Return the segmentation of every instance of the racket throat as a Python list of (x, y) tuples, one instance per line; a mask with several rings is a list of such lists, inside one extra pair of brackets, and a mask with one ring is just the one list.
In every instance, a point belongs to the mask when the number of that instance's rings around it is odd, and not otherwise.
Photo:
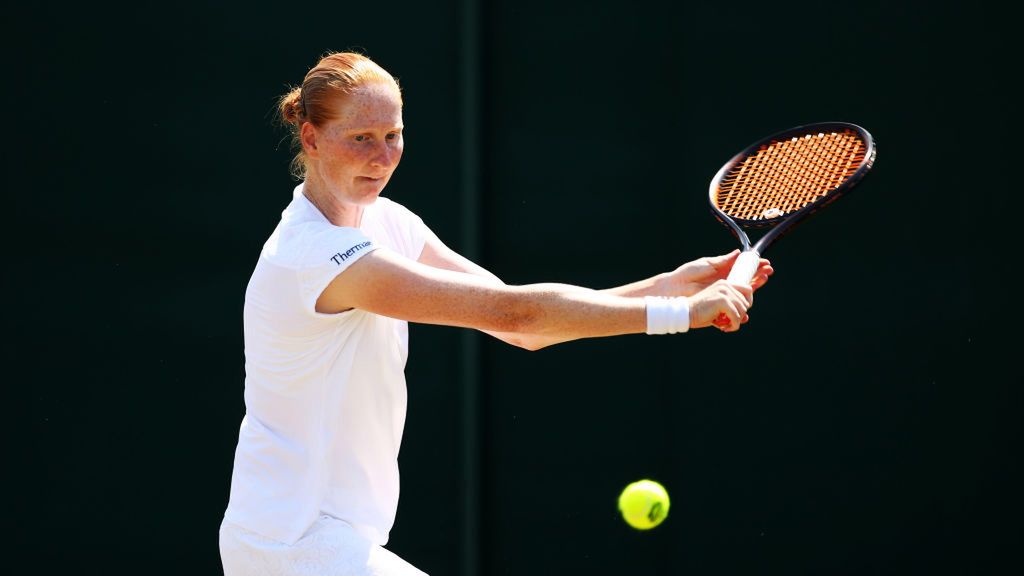
[(730, 231), (740, 242), (742, 251), (747, 251), (751, 249), (751, 243), (749, 238), (745, 231), (730, 218), (723, 215), (719, 220), (726, 224)]

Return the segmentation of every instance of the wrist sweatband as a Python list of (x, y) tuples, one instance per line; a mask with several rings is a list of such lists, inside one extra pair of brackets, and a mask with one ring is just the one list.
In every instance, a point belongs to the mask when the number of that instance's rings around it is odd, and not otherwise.
[(647, 324), (646, 333), (650, 335), (683, 333), (689, 330), (689, 307), (688, 300), (684, 297), (676, 297), (672, 298), (647, 296), (644, 298), (646, 305)]

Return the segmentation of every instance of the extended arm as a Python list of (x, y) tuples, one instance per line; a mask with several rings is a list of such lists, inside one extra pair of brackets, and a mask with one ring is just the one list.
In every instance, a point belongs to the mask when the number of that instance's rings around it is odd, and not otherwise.
[[(619, 287), (598, 291), (571, 285), (557, 284), (536, 285), (563, 290), (596, 292), (600, 294), (638, 299), (644, 296), (693, 296), (717, 281), (725, 278), (738, 252), (715, 258), (702, 258), (681, 266), (677, 270)], [(430, 233), (418, 262), (437, 268), (471, 274), (498, 284), (504, 284), (498, 277), (449, 248), (439, 239)], [(483, 331), (507, 343), (531, 350), (574, 339), (568, 335), (540, 334), (527, 334), (489, 330)], [(759, 288), (773, 271), (765, 259), (754, 280), (753, 289)], [(707, 294), (707, 298), (694, 302), (698, 307), (719, 304), (715, 294)], [(691, 326), (707, 325), (699, 316), (702, 310), (696, 310)], [(739, 321), (746, 319), (744, 313)]]
[(646, 328), (646, 312), (643, 300), (612, 295), (565, 285), (540, 284), (521, 286), (508, 286), (492, 278), (434, 267), (410, 260), (390, 251), (379, 249), (364, 256), (335, 278), (318, 299), (316, 309), (323, 313), (335, 313), (354, 308), (415, 322), (467, 327), (497, 333), (532, 334), (569, 339), (644, 332)]

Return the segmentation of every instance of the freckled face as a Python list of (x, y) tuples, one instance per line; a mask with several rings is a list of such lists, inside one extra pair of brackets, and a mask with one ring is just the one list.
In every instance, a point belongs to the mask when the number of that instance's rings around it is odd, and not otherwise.
[(372, 204), (386, 185), (399, 163), (404, 148), (402, 110), (400, 96), (393, 87), (381, 84), (371, 84), (362, 87), (338, 102), (339, 117), (318, 130), (317, 142), (319, 171), (334, 195), (343, 202), (363, 206)]

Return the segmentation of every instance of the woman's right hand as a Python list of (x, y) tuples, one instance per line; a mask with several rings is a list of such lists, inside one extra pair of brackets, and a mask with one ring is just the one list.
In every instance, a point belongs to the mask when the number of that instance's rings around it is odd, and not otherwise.
[[(752, 305), (753, 297), (753, 288), (748, 285), (731, 283), (726, 280), (718, 280), (689, 298), (690, 314), (690, 328), (701, 328), (713, 325), (726, 332), (734, 332), (738, 330), (741, 324), (748, 320), (747, 311)], [(716, 322), (720, 315), (724, 315), (728, 323)]]

